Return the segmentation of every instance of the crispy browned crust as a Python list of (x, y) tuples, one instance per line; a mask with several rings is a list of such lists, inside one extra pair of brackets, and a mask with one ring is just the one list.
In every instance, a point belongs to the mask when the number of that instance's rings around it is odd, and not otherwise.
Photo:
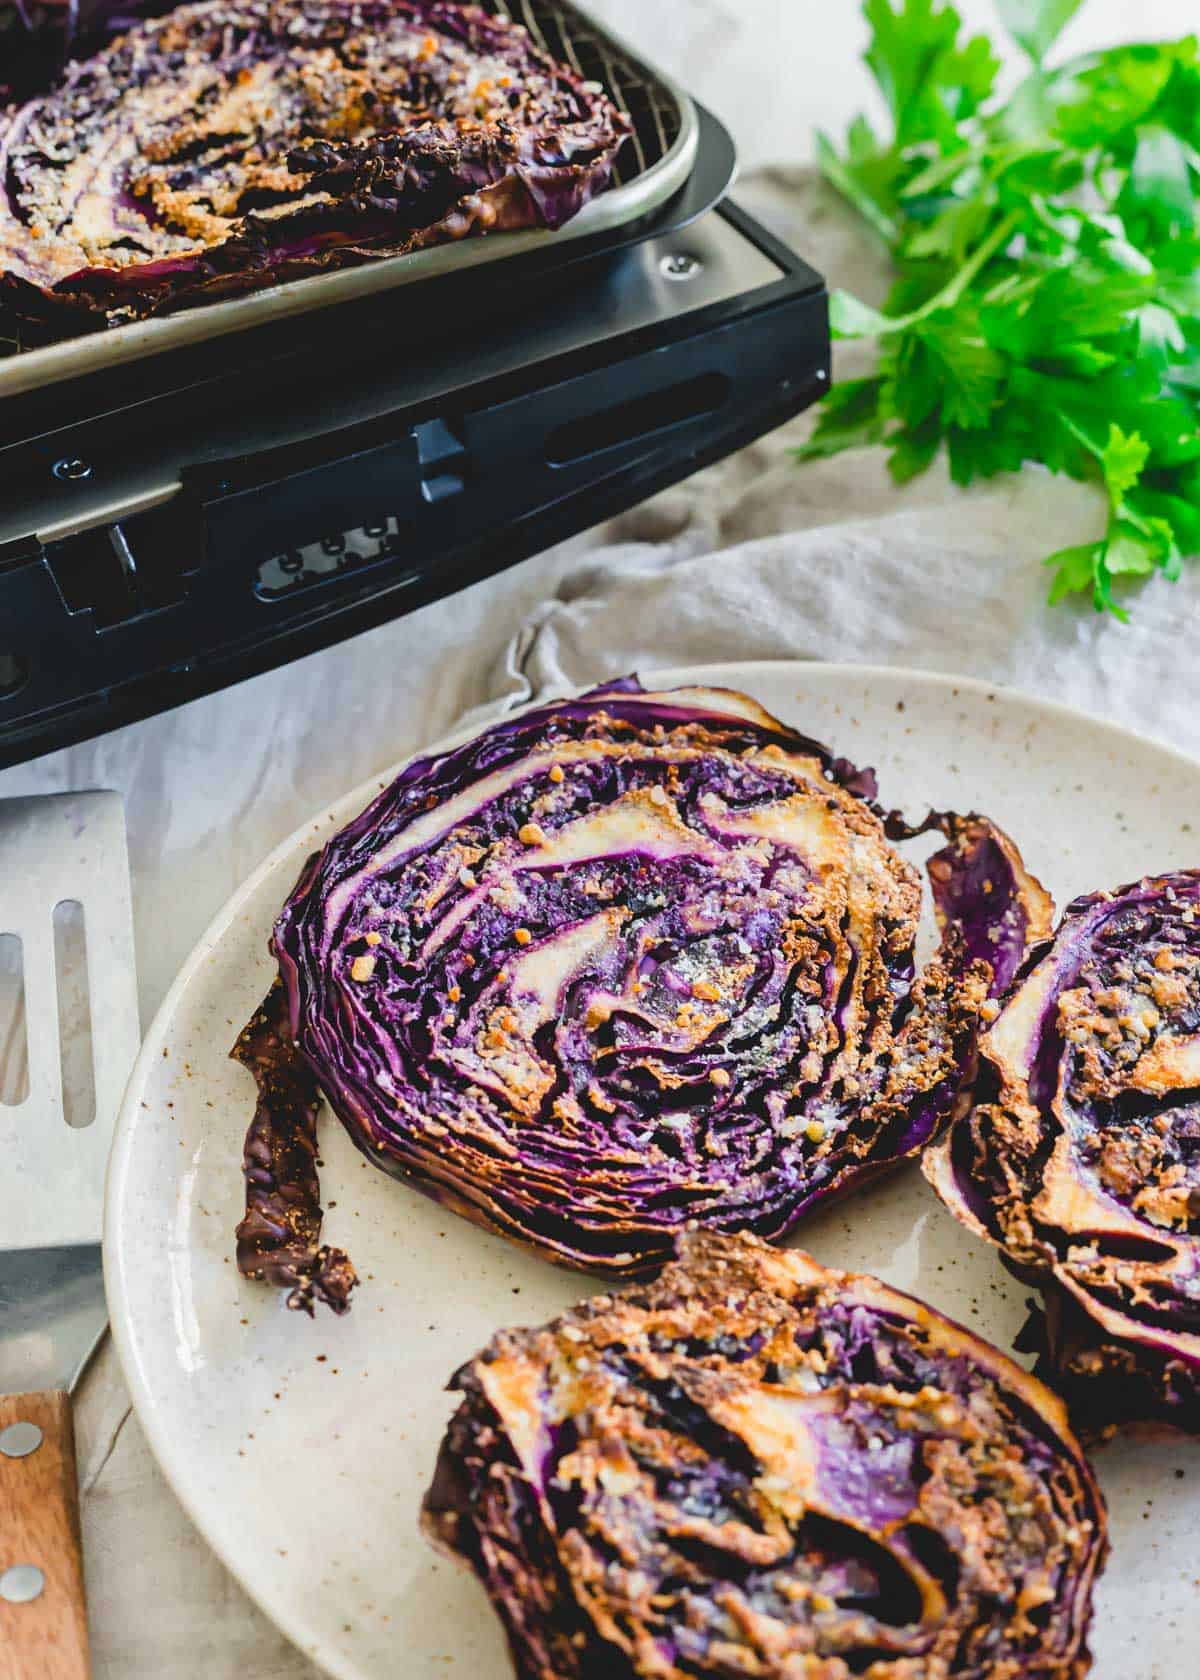
[(687, 1223), (781, 1239), (809, 1211), (914, 1157), (961, 1107), (983, 1018), (1045, 926), (1045, 904), (1010, 841), (984, 818), (932, 817), (949, 842), (929, 864), (943, 935), (938, 953), (917, 976), (913, 956), (922, 903), (920, 875), (886, 840), (872, 772), (856, 770), (730, 690), (684, 689), (653, 694), (631, 679), (502, 722), (447, 754), (415, 761), (307, 864), (276, 926), (272, 946), (288, 996), (287, 1029), (363, 1156), (463, 1216), (556, 1262), (621, 1280), (653, 1273), (669, 1260)]
[(543, 1329), (503, 1331), (451, 1383), (465, 1396), (445, 1438), (422, 1518), (430, 1539), (474, 1568), (504, 1622), (520, 1680), (696, 1680), (697, 1676), (806, 1680), (1081, 1680), (1091, 1665), (1086, 1641), (1092, 1586), (1106, 1554), (1104, 1504), (1058, 1399), (994, 1348), (878, 1280), (826, 1270), (802, 1252), (777, 1252), (753, 1238), (692, 1232), (658, 1282), (590, 1300)]
[(439, 0), (204, 0), (136, 21), (109, 43), (99, 26), (79, 48), (96, 47), (37, 97), (6, 109), (0, 85), (0, 316), (24, 322), (30, 339), (118, 325), (483, 233), (519, 228), (560, 227), (606, 186), (632, 125), (597, 86), (554, 60), (505, 15)]
[(1179, 1358), (1146, 1358), (1143, 1351), (1106, 1334), (1090, 1313), (1043, 1272), (1035, 1275), (1026, 1270), (1018, 1274), (1041, 1289), (1040, 1303), (1034, 1304), (1016, 1342), (1017, 1350), (1037, 1356), (1033, 1372), (1066, 1400), (1074, 1430), (1088, 1446), (1098, 1446), (1122, 1432), (1140, 1439), (1177, 1440), (1200, 1434), (1200, 1397), (1195, 1370)]
[(925, 1174), (956, 1217), (999, 1248), (1013, 1272), (1042, 1291), (1044, 1305), (1025, 1330), (1024, 1345), (1038, 1354), (1038, 1370), (1069, 1400), (1079, 1432), (1096, 1440), (1130, 1424), (1200, 1436), (1200, 1342), (1196, 1306), (1200, 1205), (1195, 1148), (1200, 1001), (1200, 944), (1195, 931), (1200, 875), (1184, 870), (1077, 900), (1010, 995), (981, 1044), (981, 1068), (971, 1111), (924, 1156)]
[(286, 993), (277, 979), (264, 1002), (238, 1038), (230, 1054), (253, 1074), (258, 1085), (258, 1101), (245, 1141), (243, 1163), (247, 1210), (236, 1231), (238, 1268), (244, 1276), (289, 1290), (288, 1306), (312, 1315), (316, 1299), (340, 1314), (348, 1309), (350, 1295), (358, 1280), (346, 1253), (320, 1244), (322, 1220), (317, 1163), (317, 1117), (321, 1101), (313, 1075), (294, 1048), (287, 1027)]

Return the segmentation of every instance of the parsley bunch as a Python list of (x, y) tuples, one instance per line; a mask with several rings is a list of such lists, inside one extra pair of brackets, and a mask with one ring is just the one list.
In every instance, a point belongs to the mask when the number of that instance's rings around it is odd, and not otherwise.
[(883, 313), (840, 291), (831, 300), (833, 331), (841, 339), (878, 338), (878, 372), (833, 387), (800, 460), (827, 456), (866, 442), (887, 445), (892, 476), (901, 484), (927, 469), (944, 444), (953, 480), (962, 485), (1034, 462), (1106, 488), (1109, 506), (1106, 531), (1097, 540), (1053, 554), (1051, 600), (1089, 591), (1097, 608), (1126, 617), (1113, 588), (1159, 570), (1174, 580), (1184, 557), (1200, 555), (1200, 46), (1196, 40), (1120, 47), (1047, 69), (1044, 56), (1082, 0), (996, 0), (1004, 22), (1032, 63), (1032, 71), (1006, 101), (994, 93), (999, 63), (984, 36), (963, 40), (960, 16), (940, 0), (864, 0), (872, 37), (866, 58), (890, 108), (895, 132), (883, 139), (862, 116), (851, 125), (843, 151), (818, 136), (822, 172), (888, 244), (897, 276)]

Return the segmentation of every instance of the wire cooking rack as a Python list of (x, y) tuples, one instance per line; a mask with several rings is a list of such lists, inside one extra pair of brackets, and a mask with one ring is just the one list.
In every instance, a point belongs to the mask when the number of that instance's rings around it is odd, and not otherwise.
[(644, 71), (574, 8), (554, 0), (485, 0), (486, 9), (523, 25), (537, 44), (585, 78), (602, 83), (614, 102), (630, 117), (635, 129), (616, 171), (616, 185), (626, 185), (663, 160), (680, 135), (683, 118), (677, 102), (666, 87), (645, 75)]
[[(557, 0), (481, 0), (485, 10), (524, 25), (535, 42), (586, 79), (600, 82), (618, 107), (631, 119), (634, 132), (623, 150), (614, 175), (615, 186), (627, 186), (664, 159), (680, 136), (684, 116), (670, 90), (653, 78), (648, 78), (642, 68), (570, 5)], [(24, 347), (13, 327), (0, 325), (0, 359), (17, 353)]]

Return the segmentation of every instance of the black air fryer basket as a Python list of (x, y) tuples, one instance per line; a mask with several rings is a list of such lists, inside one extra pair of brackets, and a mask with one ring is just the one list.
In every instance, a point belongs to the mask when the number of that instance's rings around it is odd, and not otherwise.
[[(567, 0), (489, 0), (589, 79), (601, 80), (635, 124), (614, 188), (559, 234), (497, 235), (338, 275), (284, 285), (248, 311), (244, 298), (48, 347), (0, 340), (0, 765), (137, 719), (284, 662), (473, 584), (652, 495), (801, 411), (828, 385), (827, 299), (821, 277), (726, 199), (736, 160), (721, 123)], [(44, 6), (24, 21), (0, 0), (0, 80), (24, 94), (53, 74), (65, 43), (83, 53), (131, 19), (169, 6)]]

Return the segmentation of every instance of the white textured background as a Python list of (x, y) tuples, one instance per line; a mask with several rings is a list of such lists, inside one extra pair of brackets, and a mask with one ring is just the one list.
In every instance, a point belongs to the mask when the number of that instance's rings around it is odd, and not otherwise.
[[(746, 167), (809, 158), (814, 127), (840, 131), (852, 115), (872, 102), (873, 88), (859, 58), (867, 37), (858, 0), (584, 0), (595, 14), (673, 73), (732, 126)], [(1088, 50), (1124, 39), (1173, 37), (1200, 27), (1198, 0), (1087, 0), (1059, 43), (1062, 53)], [(957, 8), (970, 28), (1000, 35), (994, 0), (957, 0)]]

